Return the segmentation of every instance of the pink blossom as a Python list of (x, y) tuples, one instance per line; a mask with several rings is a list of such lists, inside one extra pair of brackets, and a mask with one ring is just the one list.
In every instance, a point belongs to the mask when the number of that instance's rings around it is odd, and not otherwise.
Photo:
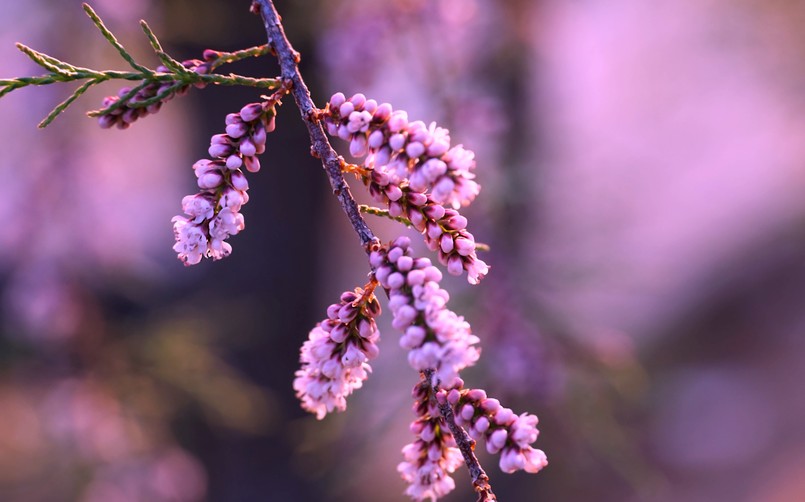
[(436, 203), (456, 208), (470, 204), (481, 188), (474, 180), (474, 153), (459, 146), (451, 148), (449, 131), (432, 123), (428, 125), (421, 121), (409, 122), (405, 111), (394, 111), (388, 103), (378, 104), (373, 100), (367, 100), (363, 94), (357, 94), (348, 99), (341, 93), (335, 93), (331, 99), (325, 111), (324, 120), (330, 134), (350, 142), (350, 154), (356, 158), (366, 157), (363, 165), (392, 175), (392, 181), (398, 185), (408, 182), (412, 190), (429, 194)]
[(273, 128), (274, 101), (248, 104), (238, 112), (226, 116), (226, 133), (213, 135), (210, 142), (209, 153), (214, 159), (201, 159), (193, 165), (201, 193), (184, 197), (182, 201), (183, 211), (190, 216), (194, 227), (188, 227), (182, 221), (183, 217), (174, 218), (174, 230), (176, 238), (174, 249), (186, 265), (198, 264), (204, 255), (218, 261), (232, 253), (232, 246), (225, 239), (240, 232), (245, 227), (244, 218), (239, 211), (248, 200), (248, 180), (240, 168), (244, 165), (249, 172), (257, 172), (261, 166), (255, 155), (265, 150), (266, 132)]
[(177, 216), (172, 219), (174, 226), (174, 231), (176, 242), (173, 247), (173, 250), (178, 253), (179, 259), (186, 265), (193, 265), (199, 263), (202, 257), (207, 251), (208, 240), (207, 237), (201, 228), (193, 222), (186, 218), (181, 216)]
[(394, 177), (387, 172), (378, 171), (374, 168), (370, 167), (365, 169), (362, 177), (369, 190), (370, 195), (377, 201), (388, 205), (390, 215), (407, 217), (413, 226), (423, 234), (427, 247), (433, 251), (437, 251), (439, 262), (446, 266), (450, 274), (459, 275), (466, 271), (468, 283), (476, 284), (488, 273), (489, 267), (484, 261), (478, 258), (475, 249), (475, 238), (467, 229), (467, 219), (453, 208), (446, 208), (424, 192), (414, 191), (411, 186), (399, 185), (393, 181)]
[(327, 310), (328, 318), (321, 322), (310, 332), (309, 339), (303, 344), (300, 354), (301, 367), (297, 372), (293, 385), (297, 396), (301, 400), (303, 408), (315, 414), (321, 420), (328, 412), (346, 410), (346, 397), (361, 386), (371, 371), (368, 361), (375, 358), (378, 353), (377, 342), (379, 338), (375, 317), (380, 314), (380, 307), (373, 293), (374, 283), (370, 283), (365, 290), (358, 287), (354, 292), (346, 292), (342, 294), (340, 303), (331, 305)]
[(193, 223), (197, 224), (206, 219), (210, 219), (214, 213), (214, 208), (213, 203), (207, 195), (203, 194), (185, 196), (182, 201), (182, 208), (185, 213), (193, 218)]
[(455, 483), (450, 474), (463, 464), (463, 457), (448, 429), (442, 425), (438, 410), (431, 407), (429, 384), (423, 381), (416, 386), (413, 393), (415, 403), (413, 408), (418, 418), (411, 424), (410, 430), (416, 435), (415, 440), (402, 449), (404, 461), (399, 464), (397, 469), (403, 479), (409, 483), (406, 494), (415, 500), (420, 501), (430, 498), (433, 502), (455, 489)]
[(401, 346), (410, 350), (408, 357), (409, 364), (416, 370), (434, 369), (443, 386), (450, 387), (458, 380), (459, 371), (477, 362), (480, 352), (476, 345), (480, 340), (473, 335), (469, 323), (446, 307), (450, 295), (438, 285), (442, 274), (426, 259), (413, 257), (410, 252), (410, 240), (402, 237), (394, 241), (387, 251), (383, 249), (373, 252), (369, 260), (376, 268), (376, 276), (381, 285), (389, 291), (390, 300), (389, 305), (394, 316), (392, 326), (405, 333), (400, 341)]
[(501, 406), (498, 400), (487, 396), (483, 389), (462, 389), (463, 382), (459, 381), (456, 387), (446, 393), (446, 400), (453, 407), (457, 424), (467, 428), (470, 436), (476, 440), (485, 439), (487, 452), (494, 454), (500, 453), (500, 469), (509, 474), (520, 469), (534, 474), (547, 465), (547, 458), (542, 450), (534, 449), (531, 445), (538, 439), (538, 416), (526, 413), (516, 415), (511, 409)]

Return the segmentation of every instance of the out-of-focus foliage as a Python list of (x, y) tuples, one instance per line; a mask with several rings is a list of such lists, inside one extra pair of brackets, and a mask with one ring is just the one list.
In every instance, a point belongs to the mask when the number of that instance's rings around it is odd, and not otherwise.
[[(536, 411), (550, 466), (537, 477), (504, 475), (483, 455), (496, 492), (503, 500), (798, 500), (805, 463), (801, 437), (805, 276), (805, 134), (801, 24), (805, 11), (797, 2), (740, 0), (637, 2), (351, 0), (277, 4), (320, 104), (335, 90), (360, 91), (409, 111), (411, 117), (450, 126), (453, 140), (476, 150), (482, 194), (470, 211), (477, 240), (490, 244), (490, 274), (477, 289), (451, 283), (456, 310), (468, 315), (483, 346), (482, 365), (469, 373), (517, 408)], [(6, 140), (0, 196), (0, 287), (3, 293), (0, 356), (0, 500), (58, 500), (402, 500), (405, 486), (394, 471), (411, 413), (407, 389), (415, 384), (390, 327), (382, 325), (378, 368), (344, 413), (318, 423), (297, 407), (291, 386), (300, 345), (329, 302), (366, 271), (365, 259), (333, 202), (292, 107), (282, 108), (262, 172), (250, 179), (249, 232), (237, 237), (238, 257), (186, 271), (173, 256), (170, 218), (194, 183), (191, 164), (205, 155), (209, 136), (221, 129), (226, 114), (255, 99), (253, 90), (209, 89), (172, 102), (161, 113), (123, 132), (101, 130), (79, 110), (96, 108), (107, 89), (89, 94), (43, 133), (35, 123), (70, 92), (51, 86), (0, 99), (0, 131)], [(261, 23), (242, 5), (209, 1), (106, 1), (92, 4), (141, 62), (152, 57), (135, 21), (146, 17), (176, 57), (195, 57), (206, 47), (231, 51), (264, 42)], [(115, 66), (118, 58), (83, 18), (79, 2), (0, 2), (0, 76), (33, 74), (39, 71), (13, 49), (16, 41), (92, 67)], [(272, 62), (243, 62), (239, 73), (273, 76)], [(451, 500), (471, 500), (468, 486), (459, 477)], [(389, 222), (370, 222), (385, 239)]]

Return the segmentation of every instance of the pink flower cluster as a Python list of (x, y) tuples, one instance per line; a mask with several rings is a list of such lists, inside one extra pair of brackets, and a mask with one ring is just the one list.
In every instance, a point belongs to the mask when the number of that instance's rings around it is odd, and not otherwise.
[(394, 111), (389, 103), (379, 104), (359, 93), (348, 99), (340, 92), (333, 95), (324, 113), (324, 118), (329, 134), (350, 142), (350, 153), (357, 158), (366, 156), (365, 165), (390, 176), (392, 183), (400, 185), (405, 180), (412, 191), (429, 193), (434, 202), (456, 208), (470, 204), (481, 188), (474, 180), (474, 153), (460, 145), (451, 147), (449, 132), (433, 123), (429, 127), (422, 121), (409, 122), (407, 112), (400, 110)]
[(373, 292), (376, 283), (371, 283), (364, 289), (358, 288), (353, 292), (346, 292), (341, 295), (340, 303), (330, 305), (327, 311), (328, 318), (317, 325), (309, 334), (309, 338), (302, 346), (300, 358), (301, 368), (297, 371), (293, 386), (303, 408), (315, 414), (319, 420), (334, 410), (343, 411), (346, 407), (346, 397), (362, 385), (372, 370), (367, 361), (376, 357), (379, 351), (376, 343), (380, 337), (374, 317), (380, 314), (380, 306)]
[(455, 482), (450, 475), (464, 462), (460, 451), (455, 444), (454, 438), (441, 421), (439, 411), (430, 400), (431, 390), (427, 381), (422, 381), (413, 390), (414, 403), (413, 410), (418, 417), (409, 427), (416, 437), (414, 441), (403, 448), (404, 461), (399, 464), (397, 468), (403, 479), (410, 483), (405, 493), (415, 500), (423, 500), (427, 498), (434, 500), (444, 496), (455, 488)]
[(394, 317), (391, 325), (404, 333), (399, 344), (410, 351), (408, 359), (411, 366), (420, 371), (433, 370), (433, 383), (427, 377), (414, 389), (417, 417), (410, 428), (417, 438), (403, 449), (405, 460), (398, 468), (404, 479), (411, 484), (406, 493), (416, 500), (441, 497), (454, 488), (453, 480), (447, 475), (462, 462), (457, 450), (451, 448), (453, 441), (434, 403), (427, 399), (431, 392), (431, 384), (443, 387), (435, 396), (438, 403), (448, 403), (453, 408), (457, 425), (467, 427), (473, 440), (485, 439), (489, 453), (501, 453), (500, 468), (507, 473), (522, 470), (536, 473), (547, 464), (545, 453), (530, 446), (537, 438), (537, 417), (529, 414), (516, 415), (480, 389), (466, 390), (458, 372), (478, 361), (480, 352), (476, 345), (479, 339), (472, 334), (468, 322), (447, 308), (448, 293), (440, 288), (441, 272), (426, 258), (413, 258), (409, 238), (399, 237), (386, 248), (381, 246), (370, 254), (370, 262), (379, 283), (388, 291), (390, 307)]
[[(100, 116), (98, 121), (101, 128), (110, 128), (114, 126), (120, 129), (126, 129), (136, 120), (159, 111), (162, 105), (177, 95), (183, 95), (189, 90), (190, 84), (178, 84), (174, 81), (148, 83), (141, 88), (132, 96), (125, 98), (133, 90), (128, 87), (121, 88), (116, 96), (109, 96), (103, 99), (103, 110), (117, 104), (123, 98), (125, 102), (108, 113)], [(187, 69), (199, 74), (207, 74), (211, 71), (210, 61), (216, 58), (211, 55), (211, 59), (206, 62), (195, 59), (183, 61), (182, 65)], [(166, 96), (155, 102), (145, 106), (135, 106), (140, 103), (154, 98), (165, 92)], [(157, 73), (170, 73), (169, 69), (163, 66), (158, 66)], [(196, 84), (197, 87), (204, 87), (204, 84)]]
[(183, 197), (182, 206), (186, 216), (175, 216), (173, 220), (176, 243), (173, 248), (186, 266), (199, 263), (204, 256), (217, 260), (229, 255), (233, 248), (224, 240), (244, 229), (244, 218), (240, 212), (241, 206), (248, 201), (248, 182), (240, 168), (244, 166), (248, 171), (255, 172), (261, 168), (256, 155), (265, 152), (266, 134), (274, 129), (275, 102), (270, 100), (260, 103), (252, 103), (243, 107), (240, 112), (226, 115), (226, 133), (212, 136), (209, 152), (212, 159), (201, 159), (193, 165), (200, 193)]
[(539, 432), (537, 428), (538, 420), (536, 415), (525, 413), (516, 416), (511, 409), (503, 407), (497, 399), (487, 397), (486, 392), (481, 389), (463, 389), (463, 381), (449, 391), (441, 390), (436, 398), (441, 402), (448, 402), (454, 410), (457, 424), (467, 429), (469, 435), (477, 441), (485, 439), (487, 451), (491, 454), (501, 453), (499, 465), (502, 471), (509, 473), (521, 470), (531, 473), (539, 472), (548, 463), (544, 451), (530, 447), (537, 439)]
[(367, 168), (361, 171), (364, 182), (368, 187), (371, 196), (377, 201), (387, 205), (391, 216), (402, 216), (408, 219), (414, 227), (423, 234), (425, 242), (430, 250), (438, 252), (439, 262), (446, 266), (449, 273), (453, 275), (459, 275), (466, 270), (468, 282), (475, 285), (489, 272), (489, 266), (476, 255), (474, 236), (466, 228), (468, 220), (454, 209), (447, 208), (432, 199), (432, 195), (414, 191), (409, 186), (396, 184), (388, 174), (371, 168)]
[(377, 280), (389, 293), (389, 305), (393, 314), (392, 326), (404, 333), (399, 344), (410, 351), (408, 357), (409, 364), (418, 371), (434, 369), (438, 378), (446, 388), (450, 388), (458, 381), (459, 371), (474, 364), (479, 359), (480, 351), (475, 345), (480, 340), (471, 333), (470, 324), (446, 307), (450, 295), (439, 286), (443, 274), (426, 258), (413, 258), (410, 249), (410, 240), (406, 237), (398, 237), (387, 249), (381, 248), (372, 252), (370, 256), (370, 263), (374, 269)]
[(474, 180), (474, 154), (460, 146), (450, 147), (449, 131), (432, 124), (428, 127), (421, 121), (408, 122), (407, 113), (400, 110), (394, 111), (388, 103), (381, 104), (358, 93), (347, 100), (342, 93), (335, 93), (322, 114), (329, 133), (349, 141), (351, 154), (356, 157), (366, 156), (363, 168), (348, 166), (347, 170), (352, 170), (361, 177), (375, 200), (387, 206), (391, 216), (407, 218), (415, 228), (424, 235), (427, 246), (433, 251), (438, 251), (439, 260), (452, 275), (459, 275), (466, 269), (469, 283), (476, 284), (488, 273), (489, 266), (476, 256), (474, 236), (466, 229), (467, 220), (455, 210), (472, 202), (480, 187)]

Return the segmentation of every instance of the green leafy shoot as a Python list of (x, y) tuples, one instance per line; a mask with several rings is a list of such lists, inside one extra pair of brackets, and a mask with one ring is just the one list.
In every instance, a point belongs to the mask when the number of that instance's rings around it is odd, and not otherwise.
[[(281, 86), (281, 78), (252, 78), (231, 73), (227, 75), (208, 73), (198, 73), (190, 70), (163, 50), (161, 43), (145, 21), (140, 22), (152, 48), (169, 72), (158, 72), (138, 63), (105, 25), (101, 18), (86, 2), (83, 7), (88, 16), (104, 37), (134, 71), (95, 70), (74, 65), (33, 49), (21, 43), (16, 44), (17, 48), (49, 73), (40, 76), (0, 79), (0, 98), (15, 90), (31, 85), (35, 86), (82, 81), (78, 88), (66, 99), (57, 105), (37, 127), (44, 128), (92, 86), (110, 80), (141, 81), (113, 104), (105, 108), (88, 112), (89, 117), (97, 117), (110, 113), (122, 106), (135, 107), (145, 107), (164, 99), (182, 87), (197, 84), (211, 84), (249, 87), (274, 90)], [(234, 52), (205, 51), (211, 56), (205, 64), (211, 72), (222, 65), (235, 62), (250, 57), (262, 57), (272, 52), (268, 46), (262, 45)], [(134, 102), (129, 101), (142, 89), (151, 83), (174, 82), (150, 99)]]

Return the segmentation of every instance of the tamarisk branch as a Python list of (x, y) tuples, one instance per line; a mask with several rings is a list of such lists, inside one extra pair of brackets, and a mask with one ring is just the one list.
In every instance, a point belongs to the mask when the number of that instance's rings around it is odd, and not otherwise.
[[(255, 0), (252, 5), (252, 9), (259, 12), (264, 22), (269, 44), (275, 51), (281, 68), (281, 78), (291, 82), (291, 92), (310, 136), (312, 154), (320, 159), (327, 174), (334, 193), (367, 252), (380, 243), (365, 221), (358, 205), (352, 195), (343, 175), (344, 162), (333, 149), (318, 118), (318, 111), (312, 100), (309, 90), (303, 79), (298, 66), (300, 55), (293, 48), (284, 31), (280, 17), (271, 0)], [(492, 491), (488, 478), (473, 451), (475, 443), (456, 421), (450, 406), (439, 404), (441, 415), (452, 434), (470, 472), (475, 490), (479, 495), (479, 501), (490, 501), (497, 500)], [(438, 385), (433, 379), (434, 370), (425, 371), (435, 397), (438, 391)]]

